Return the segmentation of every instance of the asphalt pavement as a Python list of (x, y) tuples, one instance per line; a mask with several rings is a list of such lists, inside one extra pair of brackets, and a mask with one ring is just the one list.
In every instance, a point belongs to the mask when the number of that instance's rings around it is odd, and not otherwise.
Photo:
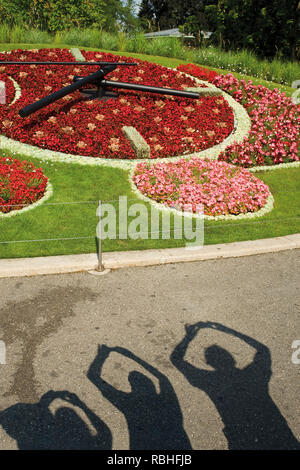
[(0, 449), (70, 449), (229, 449), (300, 449), (300, 249), (271, 254), (116, 270), (99, 277), (84, 273), (0, 279)]

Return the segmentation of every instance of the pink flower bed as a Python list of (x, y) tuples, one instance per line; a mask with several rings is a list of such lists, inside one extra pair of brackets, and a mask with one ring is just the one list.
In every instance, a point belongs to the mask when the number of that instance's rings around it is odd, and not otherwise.
[(291, 99), (277, 89), (271, 90), (263, 86), (253, 85), (252, 81), (238, 80), (232, 74), (222, 75), (213, 74), (209, 71), (191, 64), (178, 66), (178, 69), (194, 76), (211, 82), (218, 87), (231, 94), (237, 102), (241, 103), (246, 109), (251, 119), (252, 125), (249, 135), (242, 143), (235, 143), (227, 147), (225, 151), (219, 155), (219, 160), (225, 161), (245, 167), (261, 165), (271, 165), (299, 161), (300, 106), (293, 103)]
[(24, 161), (22, 162), (16, 159), (5, 157), (0, 157), (0, 213), (7, 213), (11, 211), (22, 209), (24, 205), (28, 205), (33, 203), (40, 199), (44, 195), (48, 180), (49, 179), (44, 176), (41, 168), (37, 168), (31, 163)]
[(138, 164), (133, 177), (134, 182), (143, 195), (167, 206), (182, 209), (189, 205), (192, 212), (196, 212), (198, 206), (203, 205), (204, 214), (210, 216), (245, 214), (251, 212), (256, 212), (265, 205), (270, 194), (268, 186), (244, 168), (239, 168), (225, 162), (223, 162), (193, 158), (187, 161), (183, 159), (175, 162), (151, 164), (147, 162)]
[[(78, 90), (23, 120), (17, 113), (22, 107), (71, 83), (74, 75), (84, 76), (97, 70), (94, 66), (79, 67), (68, 50), (54, 49), (42, 49), (38, 51), (16, 50), (9, 54), (1, 52), (0, 60), (47, 61), (74, 61), (74, 66), (0, 66), (0, 73), (13, 77), (22, 89), (22, 96), (11, 106), (0, 105), (0, 133), (15, 140), (51, 150), (80, 155), (104, 158), (133, 159), (137, 156), (122, 131), (122, 126), (134, 126), (150, 146), (151, 158), (177, 156), (207, 149), (223, 141), (233, 131), (234, 119), (233, 112), (226, 100), (219, 96), (207, 97), (196, 100), (177, 98), (161, 95), (120, 90), (118, 99), (105, 101), (85, 100)], [(102, 53), (82, 51), (88, 61), (115, 61), (137, 62), (137, 67), (120, 67), (108, 75), (107, 79), (164, 87), (169, 87), (181, 90), (187, 87), (199, 86), (194, 79), (186, 77), (180, 73), (155, 64), (131, 58)]]

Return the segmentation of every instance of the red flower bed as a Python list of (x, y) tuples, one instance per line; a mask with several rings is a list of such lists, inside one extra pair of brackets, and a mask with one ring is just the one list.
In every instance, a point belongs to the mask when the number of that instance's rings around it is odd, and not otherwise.
[[(227, 147), (225, 152), (220, 155), (219, 159), (246, 167), (261, 165), (271, 165), (299, 161), (300, 106), (293, 103), (291, 99), (277, 89), (271, 90), (265, 87), (253, 85), (252, 81), (238, 80), (232, 74), (222, 75), (211, 75), (207, 73), (207, 80), (230, 94), (247, 109), (252, 122), (252, 126), (248, 138), (241, 143), (236, 143)], [(179, 70), (189, 73), (198, 78), (205, 79), (205, 69), (190, 64), (178, 66)]]
[(178, 70), (191, 75), (202, 80), (206, 81), (213, 82), (214, 80), (218, 75), (218, 73), (212, 70), (207, 69), (202, 67), (196, 66), (193, 64), (182, 64), (177, 67), (177, 71)]
[[(122, 131), (122, 126), (133, 126), (138, 130), (150, 146), (152, 158), (174, 156), (203, 150), (222, 142), (233, 130), (234, 118), (232, 110), (223, 97), (207, 97), (195, 100), (169, 97), (162, 95), (121, 91), (117, 100), (99, 101), (91, 101), (84, 99), (78, 90), (23, 120), (18, 113), (20, 108), (72, 82), (74, 75), (86, 75), (96, 70), (94, 66), (80, 67), (75, 65), (67, 67), (51, 66), (14, 66), (0, 67), (1, 72), (13, 77), (19, 84), (22, 90), (22, 97), (12, 107), (0, 106), (0, 133), (19, 141), (55, 151), (105, 158), (133, 159), (137, 157)], [(108, 75), (109, 79), (142, 84), (183, 89), (187, 87), (198, 86), (194, 80), (179, 73), (158, 65), (126, 57), (116, 56), (111, 54), (81, 51), (89, 61), (117, 61), (138, 62), (138, 67), (120, 67)], [(68, 50), (54, 50), (44, 49), (37, 51), (14, 50), (11, 54), (0, 54), (0, 60), (27, 60), (76, 61)]]
[(4, 157), (0, 157), (0, 212), (5, 213), (23, 208), (24, 205), (28, 205), (33, 203), (40, 199), (44, 195), (48, 179), (44, 176), (41, 168), (37, 168), (32, 164), (25, 161), (21, 162), (15, 159)]
[(151, 164), (147, 162), (138, 164), (134, 173), (133, 179), (138, 188), (145, 196), (149, 197), (162, 204), (179, 209), (197, 212), (197, 206), (203, 207), (204, 215), (212, 216), (245, 214), (251, 212), (256, 212), (265, 205), (270, 194), (268, 186), (245, 169), (236, 167), (227, 163), (214, 160), (202, 160), (198, 158), (193, 158), (187, 161), (183, 159), (173, 162)]

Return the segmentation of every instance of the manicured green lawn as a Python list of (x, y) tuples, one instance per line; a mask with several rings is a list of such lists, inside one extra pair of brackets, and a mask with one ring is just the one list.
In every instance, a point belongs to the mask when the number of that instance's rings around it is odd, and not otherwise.
[[(0, 258), (28, 257), (65, 254), (88, 253), (96, 251), (97, 200), (112, 201), (118, 211), (118, 196), (127, 196), (129, 204), (137, 202), (148, 205), (150, 216), (150, 205), (141, 201), (132, 193), (127, 174), (124, 170), (101, 167), (91, 167), (71, 164), (46, 162), (23, 157), (43, 169), (53, 186), (54, 194), (46, 203), (28, 212), (8, 219), (0, 218)], [(255, 174), (268, 184), (275, 199), (275, 207), (268, 215), (253, 220), (224, 222), (205, 222), (205, 244), (223, 243), (279, 236), (300, 232), (300, 168), (296, 169), (283, 169), (257, 173)], [(183, 246), (186, 241), (177, 239), (163, 240), (161, 238), (157, 240), (117, 240), (103, 240), (103, 251), (131, 250)], [(184, 62), (176, 59), (121, 53), (172, 67)], [(24, 45), (10, 44), (6, 46), (1, 45), (1, 50), (9, 49), (47, 47), (43, 45)], [(293, 89), (279, 85), (276, 87), (291, 94)], [(267, 83), (273, 89), (277, 84)], [(68, 240), (54, 240), (58, 238), (64, 238)], [(253, 83), (260, 83), (255, 78)], [(43, 242), (34, 240), (47, 239)], [(21, 155), (16, 158), (23, 159)], [(21, 240), (33, 240), (24, 242)]]
[[(41, 167), (49, 178), (54, 190), (53, 196), (44, 204), (26, 213), (7, 219), (0, 219), (0, 258), (6, 258), (63, 254), (96, 252), (96, 227), (98, 220), (96, 214), (98, 200), (112, 201), (118, 213), (118, 196), (128, 196), (128, 206), (136, 202), (148, 205), (150, 217), (150, 205), (141, 201), (132, 192), (127, 178), (127, 174), (124, 170), (101, 167), (92, 167), (59, 163), (42, 162), (35, 159), (30, 159), (34, 164)], [(280, 236), (300, 232), (300, 168), (261, 172), (256, 174), (269, 185), (275, 199), (275, 207), (268, 215), (254, 220), (225, 222), (205, 222), (205, 244), (225, 243), (244, 240)], [(131, 250), (183, 246), (185, 240), (162, 240), (160, 235), (160, 240), (103, 240), (103, 251)], [(1, 243), (7, 241), (36, 240), (41, 239), (71, 238), (88, 237), (77, 240), (49, 241), (18, 243)], [(81, 204), (69, 204), (81, 201)]]

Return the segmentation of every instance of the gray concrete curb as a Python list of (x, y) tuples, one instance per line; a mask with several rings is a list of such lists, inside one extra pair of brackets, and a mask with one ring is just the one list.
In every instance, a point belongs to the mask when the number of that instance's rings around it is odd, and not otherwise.
[[(200, 261), (223, 258), (240, 257), (300, 248), (300, 234), (295, 234), (286, 236), (268, 239), (262, 239), (251, 241), (236, 242), (226, 244), (208, 245), (203, 247), (189, 248), (180, 248), (153, 250), (118, 252), (108, 252), (103, 254), (103, 264), (105, 269), (116, 269), (128, 267), (160, 265), (170, 263)], [(97, 268), (97, 254), (83, 254), (81, 255), (53, 256), (49, 257), (6, 259), (0, 260), (0, 277), (12, 277), (29, 276), (53, 274), (79, 272), (92, 270)]]

